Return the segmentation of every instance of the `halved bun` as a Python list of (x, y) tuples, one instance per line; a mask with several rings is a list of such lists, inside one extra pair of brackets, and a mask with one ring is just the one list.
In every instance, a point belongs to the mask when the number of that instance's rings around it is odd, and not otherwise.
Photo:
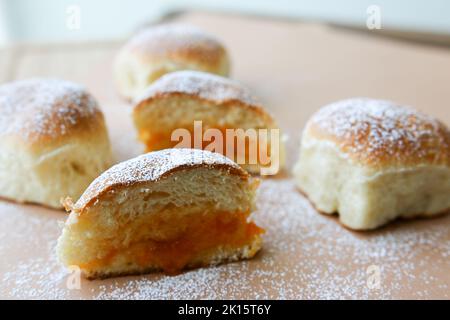
[[(179, 71), (165, 75), (150, 86), (136, 103), (133, 113), (134, 120), (140, 139), (146, 146), (147, 151), (159, 150), (179, 145), (179, 140), (173, 141), (172, 135), (176, 129), (186, 129), (194, 137), (194, 121), (201, 121), (202, 128), (199, 132), (203, 141), (197, 148), (205, 148), (211, 143), (203, 139), (204, 132), (209, 129), (218, 129), (223, 136), (223, 147), (213, 151), (226, 154), (227, 146), (237, 145), (237, 140), (226, 139), (226, 129), (254, 130), (259, 133), (266, 129), (268, 134), (262, 136), (267, 138), (267, 150), (266, 154), (270, 154), (272, 143), (278, 143), (278, 152), (271, 157), (279, 162), (278, 168), (284, 165), (284, 147), (279, 134), (273, 142), (270, 135), (272, 129), (279, 130), (273, 118), (251, 94), (249, 90), (238, 82), (226, 78), (197, 71)], [(250, 152), (258, 153), (260, 149), (250, 148), (250, 141), (255, 142), (254, 146), (265, 141), (257, 137), (253, 138), (248, 134), (248, 140), (243, 151), (246, 161), (241, 165), (251, 173), (259, 173), (262, 166), (269, 166), (268, 162), (263, 165), (260, 156), (255, 156), (255, 160), (252, 164), (249, 157)], [(238, 157), (238, 151), (235, 146), (235, 152), (228, 155), (236, 162)], [(189, 145), (183, 147), (195, 147), (189, 140)]]
[(109, 167), (111, 163), (111, 153), (109, 140), (103, 116), (95, 100), (83, 87), (67, 81), (48, 79), (32, 79), (10, 83), (0, 86), (0, 196), (22, 202), (40, 203), (51, 207), (62, 208), (60, 200), (68, 196), (77, 199), (94, 178)]
[(142, 155), (114, 166), (94, 181), (76, 203), (67, 205), (71, 212), (58, 243), (58, 256), (66, 266), (77, 265), (88, 278), (100, 278), (119, 275), (143, 273), (154, 270), (162, 270), (169, 273), (174, 273), (186, 268), (212, 265), (223, 262), (253, 257), (261, 246), (261, 229), (247, 219), (254, 207), (254, 196), (257, 183), (244, 170), (228, 159), (218, 154), (194, 149), (169, 149)]
[(195, 27), (177, 24), (170, 24), (151, 27), (142, 30), (129, 40), (119, 53), (116, 59), (114, 69), (116, 82), (120, 94), (129, 99), (133, 99), (139, 97), (148, 85), (163, 75), (167, 73), (179, 70), (198, 70), (226, 76), (229, 74), (229, 58), (225, 48), (216, 38)]
[(418, 216), (433, 216), (450, 210), (450, 132), (445, 125), (432, 117), (406, 107), (399, 106), (392, 102), (368, 99), (349, 99), (332, 104), (321, 109), (310, 119), (303, 133), (299, 160), (294, 170), (297, 185), (306, 194), (319, 210), (328, 213), (339, 212), (341, 223), (353, 229), (373, 229), (401, 217), (408, 218)]

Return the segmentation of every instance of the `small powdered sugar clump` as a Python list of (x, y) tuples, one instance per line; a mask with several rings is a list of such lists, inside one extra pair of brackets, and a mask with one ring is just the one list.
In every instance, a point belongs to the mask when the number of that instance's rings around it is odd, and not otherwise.
[(387, 163), (393, 165), (397, 164), (402, 165), (421, 163), (446, 164), (450, 163), (450, 132), (442, 123), (432, 117), (409, 108), (400, 106), (388, 101), (360, 98), (341, 101), (328, 105), (317, 112), (311, 119), (307, 128), (320, 138), (326, 138), (331, 140), (354, 159), (370, 164), (376, 164)]
[(236, 81), (215, 75), (203, 72), (186, 70), (182, 71), (173, 72), (165, 75), (159, 79), (149, 87), (140, 100), (144, 101), (161, 95), (181, 93), (200, 97), (200, 98), (213, 101), (217, 103), (225, 103), (231, 101), (238, 101), (252, 107), (260, 109), (261, 105), (257, 99), (252, 95), (248, 89)]
[(70, 133), (70, 130), (82, 122), (88, 122), (95, 116), (99, 114), (99, 109), (95, 100), (83, 87), (73, 83), (61, 80), (51, 79), (37, 79), (33, 79), (13, 82), (0, 86), (0, 135), (17, 135), (30, 142), (38, 139), (42, 137), (53, 137), (63, 136)]

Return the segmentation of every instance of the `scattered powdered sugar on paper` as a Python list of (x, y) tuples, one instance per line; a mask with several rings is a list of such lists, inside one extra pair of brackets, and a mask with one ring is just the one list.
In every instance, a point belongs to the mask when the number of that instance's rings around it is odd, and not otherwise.
[[(63, 299), (69, 296), (68, 295), (69, 291), (63, 287), (60, 286), (65, 283), (68, 274), (63, 267), (58, 264), (56, 259), (37, 258), (24, 261), (24, 262), (16, 266), (12, 267), (12, 271), (5, 273), (2, 278), (2, 284), (10, 286), (9, 296), (24, 299)], [(54, 247), (52, 253), (52, 257), (54, 257)]]
[(0, 289), (0, 297), (5, 298), (38, 299), (42, 298), (55, 299), (61, 299), (67, 297), (69, 292), (64, 286), (68, 272), (57, 261), (55, 253), (56, 239), (62, 229), (61, 223), (66, 214), (52, 209), (49, 215), (46, 209), (33, 206), (22, 206), (2, 201), (0, 205), (0, 218), (2, 222), (0, 236), (0, 257), (15, 255), (14, 262), (2, 257), (0, 279), (2, 285)]
[[(440, 292), (449, 292), (449, 284), (433, 276), (433, 270), (428, 269), (434, 264), (445, 270), (450, 270), (450, 241), (448, 225), (436, 224), (425, 230), (411, 230), (410, 225), (401, 226), (394, 230), (383, 230), (376, 234), (362, 237), (345, 229), (336, 222), (315, 212), (305, 198), (295, 191), (293, 184), (287, 181), (266, 180), (262, 183), (259, 196), (259, 209), (255, 217), (256, 221), (268, 231), (264, 236), (264, 250), (253, 260), (224, 265), (213, 268), (190, 271), (174, 277), (158, 276), (147, 278), (133, 278), (125, 283), (119, 280), (101, 286), (95, 298), (108, 299), (163, 299), (167, 298), (180, 299), (196, 298), (201, 299), (232, 298), (265, 299), (291, 299), (390, 298), (395, 297), (399, 291), (408, 292), (411, 297), (428, 297), (427, 288), (417, 289), (417, 283), (422, 283), (431, 289), (440, 287)], [(367, 269), (371, 264), (380, 268), (380, 289), (370, 289), (367, 284), (369, 276)]]
[[(50, 249), (45, 251), (42, 256), (26, 259), (19, 267), (13, 268), (2, 277), (2, 283), (9, 287), (14, 283), (18, 284), (9, 295), (16, 297), (36, 297), (118, 299), (269, 299), (333, 299), (356, 298), (382, 299), (397, 298), (427, 298), (431, 297), (450, 298), (450, 280), (447, 275), (450, 268), (450, 229), (448, 216), (429, 220), (400, 222), (374, 232), (364, 233), (352, 232), (339, 225), (336, 219), (317, 213), (303, 196), (297, 192), (292, 180), (263, 180), (258, 195), (258, 211), (253, 215), (257, 223), (266, 229), (262, 251), (252, 260), (227, 264), (216, 267), (192, 270), (173, 277), (157, 274), (91, 281), (81, 280), (82, 290), (69, 290), (64, 287), (66, 272), (58, 267)], [(54, 224), (42, 227), (49, 230), (44, 241), (49, 248), (54, 247), (56, 230)], [(369, 282), (374, 273), (367, 273), (370, 265), (379, 269), (379, 287), (371, 287)], [(25, 280), (17, 282), (20, 277)]]
[(387, 161), (394, 163), (405, 164), (420, 161), (437, 164), (450, 163), (450, 131), (440, 122), (432, 117), (410, 108), (397, 105), (391, 101), (377, 100), (365, 98), (354, 98), (333, 103), (320, 109), (310, 120), (306, 130), (313, 130), (313, 134), (331, 139), (346, 153), (360, 161), (376, 164), (380, 162)]

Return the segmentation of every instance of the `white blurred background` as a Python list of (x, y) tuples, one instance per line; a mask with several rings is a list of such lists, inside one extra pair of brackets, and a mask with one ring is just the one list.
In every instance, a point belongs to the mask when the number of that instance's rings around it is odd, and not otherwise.
[[(382, 20), (382, 29), (413, 34), (437, 35), (441, 39), (450, 37), (450, 0), (343, 0), (339, 1), (325, 0), (306, 1), (297, 0), (146, 0), (0, 0), (0, 45), (25, 42), (54, 42), (111, 40), (125, 37), (141, 24), (156, 22), (167, 15), (188, 10), (239, 13), (277, 18), (284, 18), (308, 21), (318, 21), (357, 28), (366, 28), (367, 8), (374, 4), (379, 7)], [(79, 16), (79, 27), (73, 24), (73, 13)]]

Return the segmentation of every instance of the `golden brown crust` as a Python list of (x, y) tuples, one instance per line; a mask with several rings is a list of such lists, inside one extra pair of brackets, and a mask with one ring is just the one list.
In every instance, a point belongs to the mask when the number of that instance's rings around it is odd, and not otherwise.
[(423, 164), (444, 165), (450, 165), (450, 132), (444, 124), (432, 117), (409, 108), (400, 106), (388, 101), (359, 98), (336, 102), (321, 109), (311, 118), (306, 127), (305, 133), (313, 138), (331, 141), (344, 153), (356, 162), (375, 167), (396, 166), (410, 166)]
[(0, 86), (0, 137), (16, 137), (28, 145), (37, 144), (43, 146), (74, 134), (81, 134), (97, 130), (99, 126), (104, 126), (103, 116), (95, 100), (82, 86), (66, 81), (54, 79), (41, 79), (38, 78), (13, 82)]
[(225, 48), (217, 39), (197, 28), (191, 26), (175, 24), (170, 24), (151, 27), (144, 29), (134, 36), (130, 40), (125, 46), (123, 50), (131, 53), (144, 62), (149, 60), (160, 59), (170, 59), (174, 61), (193, 62), (206, 65), (212, 69), (219, 68), (226, 54)]
[(154, 100), (173, 97), (182, 96), (188, 98), (211, 102), (217, 105), (225, 106), (229, 105), (238, 106), (249, 109), (265, 118), (268, 123), (274, 123), (273, 118), (265, 110), (260, 102), (251, 94), (249, 90), (238, 82), (227, 78), (199, 71), (193, 71), (187, 70), (174, 72), (164, 75), (153, 83), (136, 103), (134, 108), (134, 112), (139, 112), (141, 108), (144, 108)]
[(248, 173), (235, 163), (221, 154), (195, 149), (183, 149), (167, 149), (148, 153), (115, 165), (106, 171), (92, 182), (77, 202), (73, 206), (69, 204), (69, 209), (80, 212), (86, 207), (93, 203), (103, 195), (110, 191), (114, 191), (124, 187), (128, 187), (142, 183), (155, 182), (181, 170), (188, 170), (202, 167), (217, 170), (222, 170), (228, 174), (238, 176), (242, 179), (246, 180), (250, 177)]

